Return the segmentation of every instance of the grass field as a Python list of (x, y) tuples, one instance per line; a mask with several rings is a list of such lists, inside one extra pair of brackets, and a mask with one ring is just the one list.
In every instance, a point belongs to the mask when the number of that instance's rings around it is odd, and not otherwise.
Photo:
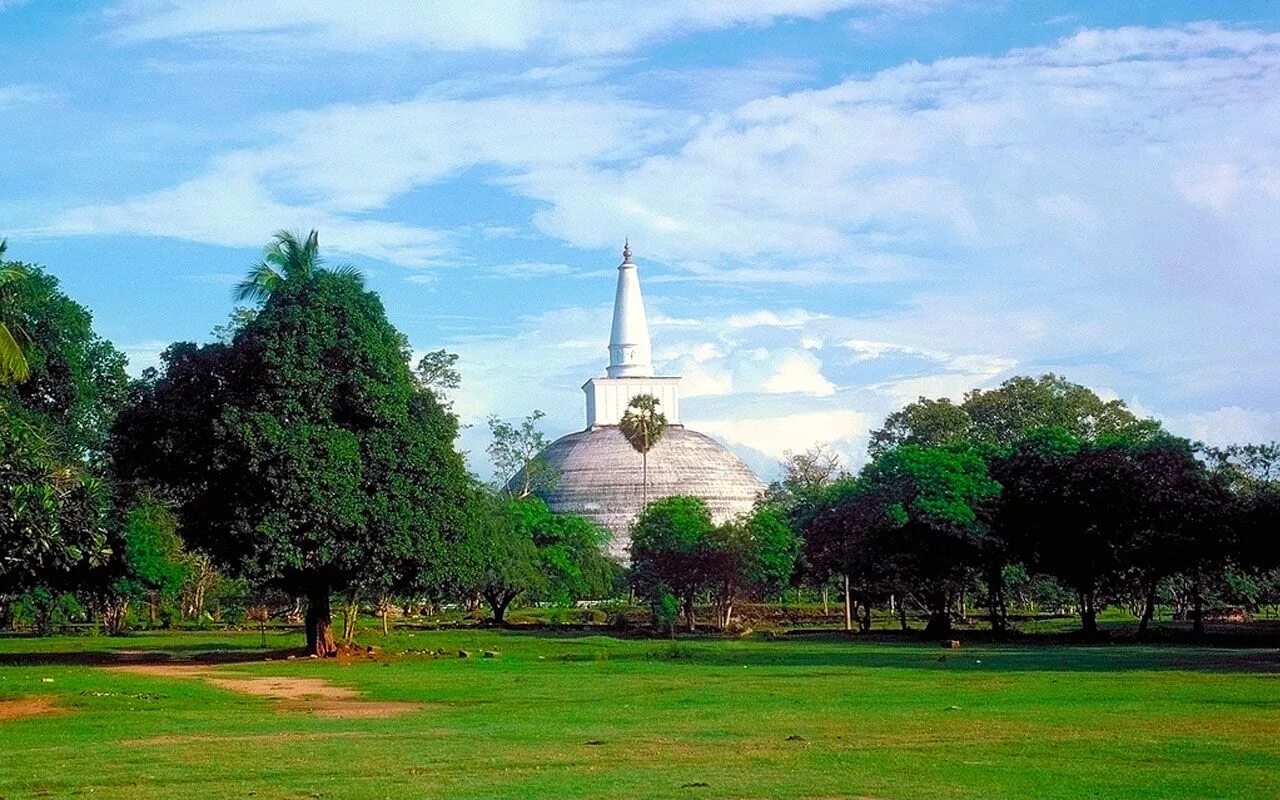
[[(479, 630), (366, 636), (385, 648), (378, 660), (260, 660), (257, 633), (191, 633), (105, 638), (0, 639), (0, 798), (91, 796), (97, 798), (484, 798), (565, 797), (1154, 798), (1274, 798), (1280, 795), (1280, 655), (1276, 651), (1124, 646), (1077, 647), (983, 646), (945, 652), (935, 646), (817, 637), (671, 642), (583, 635)], [(190, 669), (153, 668), (146, 674), (94, 664), (113, 649), (134, 660), (165, 651), (183, 659), (208, 650), (237, 651), (259, 660)], [(271, 633), (272, 649), (300, 645), (297, 633)], [(414, 652), (445, 649), (447, 658)]]

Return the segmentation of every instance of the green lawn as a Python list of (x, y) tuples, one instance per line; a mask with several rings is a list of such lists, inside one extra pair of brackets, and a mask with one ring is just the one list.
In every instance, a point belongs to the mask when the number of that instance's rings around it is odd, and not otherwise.
[[(1280, 656), (1276, 651), (1137, 647), (972, 647), (946, 653), (934, 646), (821, 638), (680, 641), (622, 640), (601, 636), (490, 631), (393, 634), (380, 661), (261, 661), (216, 667), (216, 673), (320, 678), (361, 690), (370, 699), (421, 702), (420, 710), (387, 718), (335, 719), (277, 707), (274, 701), (215, 687), (202, 678), (143, 676), (72, 662), (75, 656), (56, 656), (60, 663), (14, 665), (14, 654), (165, 649), (185, 657), (211, 648), (256, 650), (258, 634), (198, 633), (102, 638), (0, 639), (0, 700), (47, 696), (61, 708), (56, 714), (0, 721), (0, 798), (85, 796), (134, 800), (200, 798), (851, 797), (882, 798), (1274, 798), (1280, 795)], [(299, 644), (296, 634), (272, 633), (272, 648)], [(400, 653), (435, 648), (450, 650), (448, 659)], [(497, 660), (477, 657), (484, 648), (502, 652)], [(470, 660), (452, 657), (459, 647), (476, 653)]]

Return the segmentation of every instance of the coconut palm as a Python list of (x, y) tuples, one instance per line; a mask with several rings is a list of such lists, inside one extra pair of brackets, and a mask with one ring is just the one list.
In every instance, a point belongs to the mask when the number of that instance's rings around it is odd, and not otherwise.
[(659, 400), (651, 394), (641, 394), (632, 398), (620, 422), (620, 430), (634, 449), (642, 455), (643, 468), (643, 488), (644, 506), (648, 507), (647, 453), (661, 438), (667, 426), (667, 421), (664, 415), (658, 410)]
[(12, 321), (14, 311), (10, 287), (24, 276), (24, 271), (18, 265), (5, 265), (3, 260), (7, 247), (7, 239), (0, 239), (0, 384), (23, 382), (29, 377), (29, 366), (18, 339), (20, 331)]
[(234, 296), (238, 302), (264, 302), (285, 283), (304, 279), (319, 272), (324, 271), (362, 281), (363, 277), (357, 268), (348, 265), (326, 268), (319, 254), (317, 230), (312, 229), (304, 241), (300, 241), (297, 233), (285, 230), (278, 231), (273, 237), (274, 241), (265, 250), (264, 259), (250, 269), (244, 280), (236, 286)]

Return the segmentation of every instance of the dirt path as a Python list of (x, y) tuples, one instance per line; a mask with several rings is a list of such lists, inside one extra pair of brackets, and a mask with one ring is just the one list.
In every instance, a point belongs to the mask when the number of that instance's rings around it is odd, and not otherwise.
[(139, 665), (108, 667), (114, 671), (158, 677), (202, 679), (220, 688), (248, 695), (273, 699), (281, 710), (306, 712), (316, 716), (334, 718), (383, 718), (420, 709), (422, 704), (410, 702), (364, 700), (359, 692), (349, 688), (334, 685), (320, 678), (303, 677), (256, 676), (244, 674), (231, 674), (208, 666), (171, 664), (153, 665)]
[(0, 723), (35, 716), (57, 713), (62, 710), (54, 702), (53, 698), (40, 696), (0, 700)]

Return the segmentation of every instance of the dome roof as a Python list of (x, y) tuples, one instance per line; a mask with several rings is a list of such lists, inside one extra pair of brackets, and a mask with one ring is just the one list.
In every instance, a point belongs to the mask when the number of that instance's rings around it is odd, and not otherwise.
[[(606, 549), (611, 556), (629, 558), (629, 527), (643, 507), (642, 456), (632, 447), (616, 426), (603, 426), (569, 434), (553, 442), (541, 455), (557, 471), (558, 479), (551, 489), (539, 493), (554, 512), (581, 514), (611, 531), (613, 537)], [(681, 426), (670, 426), (648, 454), (648, 494), (650, 500), (673, 495), (692, 495), (705, 501), (715, 521), (719, 523), (751, 510), (758, 494), (767, 488), (742, 461), (714, 439)]]

